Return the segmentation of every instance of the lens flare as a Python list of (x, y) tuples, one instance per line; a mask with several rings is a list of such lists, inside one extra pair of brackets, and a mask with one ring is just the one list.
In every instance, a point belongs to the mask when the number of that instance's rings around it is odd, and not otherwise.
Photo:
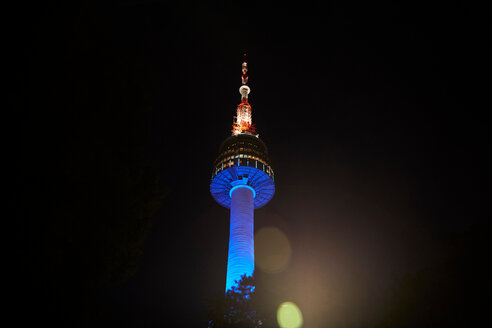
[(256, 250), (255, 255), (255, 262), (262, 271), (269, 273), (278, 273), (284, 270), (287, 266), (290, 260), (291, 254), (291, 248), (288, 240), (284, 233), (275, 227), (266, 227), (268, 228), (263, 228), (258, 231), (255, 236), (255, 246)]
[(281, 328), (298, 328), (302, 327), (303, 323), (303, 317), (301, 312), (297, 305), (291, 302), (283, 302), (279, 307), (277, 313), (277, 319), (278, 323)]

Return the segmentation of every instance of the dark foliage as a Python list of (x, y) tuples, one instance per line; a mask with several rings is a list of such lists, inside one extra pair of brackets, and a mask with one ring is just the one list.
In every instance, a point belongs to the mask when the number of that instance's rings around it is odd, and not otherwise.
[(209, 314), (209, 327), (217, 328), (238, 327), (251, 328), (266, 327), (266, 317), (258, 309), (259, 306), (258, 297), (255, 286), (255, 278), (243, 275), (237, 286), (226, 292), (225, 296), (219, 295), (211, 302), (211, 306)]

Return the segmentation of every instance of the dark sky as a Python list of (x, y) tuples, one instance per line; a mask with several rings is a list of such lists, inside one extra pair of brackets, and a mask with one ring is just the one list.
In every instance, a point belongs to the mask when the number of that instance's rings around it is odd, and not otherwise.
[[(304, 313), (305, 327), (358, 326), (384, 314), (394, 277), (442, 269), (441, 263), (457, 263), (460, 278), (451, 279), (450, 294), (477, 296), (468, 290), (471, 274), (463, 269), (460, 254), (483, 254), (483, 228), (487, 219), (485, 189), (488, 125), (484, 113), (491, 107), (484, 101), (490, 89), (486, 47), (488, 41), (483, 8), (454, 4), (350, 3), (346, 1), (273, 5), (226, 1), (215, 4), (185, 1), (173, 6), (164, 1), (103, 1), (80, 4), (44, 3), (17, 9), (20, 19), (13, 40), (23, 59), (15, 80), (22, 89), (18, 102), (21, 140), (30, 144), (40, 136), (61, 157), (71, 147), (62, 134), (81, 116), (97, 121), (102, 107), (96, 104), (120, 82), (144, 97), (147, 113), (145, 142), (148, 159), (166, 187), (168, 193), (153, 218), (136, 273), (124, 283), (102, 287), (96, 297), (107, 307), (99, 322), (110, 326), (143, 327), (171, 326), (196, 327), (206, 325), (206, 300), (224, 290), (228, 236), (228, 211), (216, 204), (208, 192), (211, 168), (221, 142), (229, 135), (239, 94), (242, 54), (248, 53), (250, 96), (254, 122), (263, 141), (267, 144), (276, 178), (276, 194), (267, 206), (255, 212), (256, 230), (273, 225), (286, 234), (293, 252), (288, 268), (279, 274), (263, 274), (270, 283), (271, 301), (294, 301)], [(63, 102), (77, 103), (74, 112), (65, 111)], [(92, 131), (80, 129), (76, 137), (82, 141)], [(102, 127), (110, 134), (122, 129), (111, 124)], [(70, 85), (85, 86), (95, 84), (74, 93)], [(55, 125), (60, 133), (43, 138)], [(476, 255), (478, 272), (485, 260)], [(122, 97), (125, 107), (132, 101)]]

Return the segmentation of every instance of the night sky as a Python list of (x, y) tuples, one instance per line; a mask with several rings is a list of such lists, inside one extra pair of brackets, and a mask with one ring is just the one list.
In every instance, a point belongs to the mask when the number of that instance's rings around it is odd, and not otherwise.
[[(273, 5), (225, 1), (217, 4), (183, 1), (176, 4), (152, 1), (87, 1), (77, 4), (43, 2), (14, 9), (17, 18), (11, 38), (15, 56), (14, 131), (21, 184), (15, 195), (20, 250), (19, 285), (24, 286), (13, 302), (23, 318), (65, 326), (158, 327), (206, 327), (208, 300), (224, 291), (229, 228), (229, 211), (215, 203), (209, 191), (211, 169), (221, 143), (229, 135), (239, 96), (242, 56), (247, 52), (254, 124), (268, 148), (276, 179), (276, 194), (268, 205), (255, 212), (255, 230), (274, 226), (285, 234), (293, 251), (287, 268), (278, 274), (260, 273), (273, 308), (285, 300), (295, 302), (303, 312), (305, 327), (369, 327), (403, 320), (415, 326), (460, 324), (473, 325), (484, 320), (484, 304), (479, 302), (485, 284), (487, 202), (485, 191), (489, 131), (488, 120), (490, 86), (488, 36), (484, 9), (462, 4), (358, 4), (343, 1)], [(118, 193), (127, 186), (135, 200), (150, 194), (149, 183), (121, 182), (120, 176), (131, 176), (140, 163), (159, 180), (162, 195), (146, 229), (128, 222), (128, 231), (141, 229), (142, 245), (133, 271), (118, 282), (91, 283), (104, 265), (105, 243), (97, 244), (100, 228), (110, 235), (128, 201)], [(130, 240), (125, 231), (113, 243), (118, 247)], [(89, 295), (80, 296), (88, 280), (93, 288)], [(89, 248), (94, 255), (75, 257)]]

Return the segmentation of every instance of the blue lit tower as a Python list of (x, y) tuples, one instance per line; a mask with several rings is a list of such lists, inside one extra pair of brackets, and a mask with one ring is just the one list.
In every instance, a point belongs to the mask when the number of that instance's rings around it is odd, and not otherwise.
[(218, 156), (214, 164), (211, 180), (210, 189), (213, 198), (221, 205), (230, 209), (230, 230), (226, 285), (226, 292), (236, 285), (243, 275), (252, 276), (254, 269), (254, 210), (263, 206), (269, 202), (275, 193), (274, 173), (271, 167), (266, 145), (260, 140), (252, 121), (252, 109), (248, 101), (250, 90), (248, 86), (247, 64), (245, 59), (242, 66), (242, 85), (239, 89), (241, 96), (241, 102), (237, 107), (237, 114), (233, 126), (232, 135), (225, 140), (220, 147)]

